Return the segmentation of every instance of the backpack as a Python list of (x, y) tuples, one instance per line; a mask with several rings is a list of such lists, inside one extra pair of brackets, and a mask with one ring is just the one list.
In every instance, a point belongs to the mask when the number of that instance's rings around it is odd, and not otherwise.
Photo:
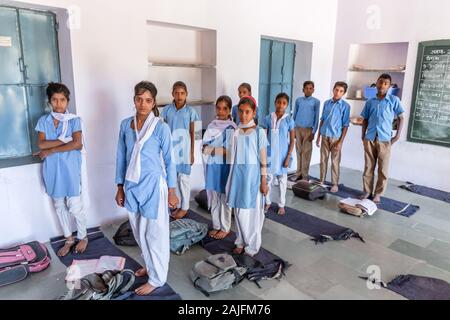
[(239, 267), (234, 259), (231, 255), (225, 253), (211, 256), (206, 259), (196, 263), (190, 273), (190, 277), (196, 289), (200, 290), (205, 296), (209, 297), (210, 293), (229, 289), (234, 287), (240, 283), (245, 277), (247, 269), (243, 267)]
[(38, 242), (32, 242), (25, 244), (7, 249), (0, 249), (0, 287), (15, 283), (24, 280), (29, 274), (41, 272), (49, 267), (51, 260), (51, 258), (45, 245)]
[(195, 200), (199, 206), (201, 208), (209, 212), (207, 195), (207, 191), (205, 190), (201, 190), (199, 194), (194, 197)]
[(317, 184), (312, 183), (307, 181), (300, 181), (292, 187), (293, 193), (294, 191), (295, 196), (311, 201), (314, 201), (318, 199), (324, 199), (327, 193), (327, 190), (323, 187)]
[(208, 229), (208, 225), (203, 223), (199, 223), (193, 220), (189, 219), (179, 219), (181, 220), (172, 221), (170, 224), (170, 250), (177, 255), (181, 255), (185, 253), (190, 247), (196, 243), (201, 241), (207, 235)]
[(134, 271), (126, 269), (122, 271), (106, 271), (100, 274), (97, 273), (89, 274), (73, 284), (73, 288), (70, 289), (61, 297), (57, 300), (121, 300), (125, 299), (129, 296), (127, 293), (135, 281), (135, 276)]
[(133, 234), (130, 223), (131, 222), (127, 221), (121, 225), (113, 237), (115, 244), (121, 246), (138, 246)]
[(285, 274), (285, 270), (290, 267), (289, 263), (281, 259), (275, 259), (268, 264), (264, 264), (250, 256), (246, 255), (233, 255), (234, 258), (238, 266), (245, 268), (247, 271), (245, 275), (245, 278), (253, 282), (260, 288), (261, 288), (259, 281), (264, 280), (275, 279), (280, 280)]

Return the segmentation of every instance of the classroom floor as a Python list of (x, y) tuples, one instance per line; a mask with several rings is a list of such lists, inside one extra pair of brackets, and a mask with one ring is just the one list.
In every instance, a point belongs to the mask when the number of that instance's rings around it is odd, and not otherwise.
[[(364, 282), (358, 276), (369, 276), (366, 272), (369, 266), (380, 266), (382, 281), (389, 281), (399, 274), (413, 274), (434, 277), (450, 282), (450, 204), (410, 193), (397, 187), (403, 183), (391, 179), (386, 196), (418, 205), (422, 208), (412, 217), (408, 218), (380, 210), (375, 216), (361, 219), (339, 213), (337, 208), (338, 198), (329, 195), (326, 201), (308, 202), (293, 196), (292, 191), (288, 190), (287, 205), (337, 224), (350, 227), (363, 236), (367, 243), (354, 239), (341, 242), (331, 242), (317, 246), (306, 235), (267, 219), (263, 231), (263, 247), (280, 256), (292, 264), (286, 275), (281, 281), (274, 280), (262, 281), (262, 290), (249, 281), (244, 281), (236, 288), (206, 297), (192, 286), (188, 274), (194, 263), (207, 257), (209, 253), (199, 246), (194, 246), (183, 256), (171, 256), (170, 269), (168, 279), (170, 286), (186, 300), (212, 299), (217, 300), (248, 300), (271, 299), (277, 300), (320, 299), (405, 299), (387, 289), (369, 290)], [(0, 299), (55, 299), (66, 291), (64, 280), (65, 268), (50, 249), (53, 259), (50, 268), (19, 283), (6, 287), (0, 288)], [(352, 188), (361, 188), (362, 181), (361, 172), (342, 168), (341, 182)], [(138, 248), (121, 248), (142, 265), (143, 261)], [(111, 238), (120, 223), (102, 228), (106, 235)], [(207, 217), (209, 216), (192, 202), (191, 208)], [(318, 166), (314, 166), (311, 171), (311, 175), (318, 176), (319, 170)]]

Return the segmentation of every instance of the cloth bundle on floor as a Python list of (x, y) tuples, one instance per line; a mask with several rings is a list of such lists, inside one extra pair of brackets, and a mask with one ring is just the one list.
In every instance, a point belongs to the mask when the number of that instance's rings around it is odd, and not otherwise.
[(363, 238), (358, 233), (347, 227), (340, 226), (331, 222), (319, 218), (300, 211), (289, 207), (285, 207), (286, 214), (282, 215), (277, 214), (278, 208), (272, 205), (266, 215), (267, 218), (276, 222), (313, 237), (311, 240), (316, 242), (316, 244), (320, 243), (324, 243), (331, 240), (347, 240), (351, 238), (357, 238), (364, 242)]
[[(414, 275), (400, 275), (387, 284), (380, 281), (372, 280), (371, 282), (396, 293), (410, 300), (450, 300), (450, 284), (443, 280), (439, 279)], [(366, 281), (370, 278), (364, 277), (359, 277)]]
[(425, 186), (417, 185), (413, 183), (409, 182), (408, 181), (406, 185), (399, 186), (403, 189), (420, 195), (443, 201), (449, 203), (450, 203), (450, 192), (446, 192), (444, 191), (431, 188)]
[[(126, 259), (125, 268), (135, 271), (140, 269), (141, 265), (127, 255), (121, 250), (115, 246), (104, 236), (99, 227), (95, 228), (88, 229), (88, 237), (89, 243), (86, 251), (81, 254), (76, 254), (71, 252), (66, 256), (60, 258), (61, 262), (68, 267), (72, 264), (73, 260), (81, 260), (98, 259), (103, 255), (123, 257)], [(148, 277), (138, 277), (129, 291), (127, 300), (181, 300), (180, 296), (167, 284), (157, 289), (147, 296), (139, 296), (133, 293), (134, 290), (148, 281)], [(57, 251), (64, 246), (65, 240), (63, 236), (51, 239), (51, 246), (56, 253)]]

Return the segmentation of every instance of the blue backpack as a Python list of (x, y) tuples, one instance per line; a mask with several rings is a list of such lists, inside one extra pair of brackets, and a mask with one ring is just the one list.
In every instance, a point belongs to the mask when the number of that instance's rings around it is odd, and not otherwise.
[(199, 223), (193, 220), (189, 219), (180, 219), (182, 220), (177, 220), (170, 223), (170, 250), (174, 253), (178, 255), (182, 255), (193, 245), (201, 241), (207, 235), (208, 229), (208, 224)]

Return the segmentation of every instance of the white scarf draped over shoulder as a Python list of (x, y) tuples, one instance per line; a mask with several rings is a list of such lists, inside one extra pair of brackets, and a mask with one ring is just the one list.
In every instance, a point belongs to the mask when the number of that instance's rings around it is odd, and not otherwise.
[[(203, 145), (207, 145), (211, 143), (222, 135), (225, 130), (231, 127), (236, 131), (237, 125), (231, 120), (220, 120), (216, 119), (211, 122), (208, 126), (203, 138)], [(205, 180), (207, 174), (206, 172), (207, 168), (208, 160), (210, 156), (203, 155), (202, 152), (203, 165)], [(212, 192), (208, 189), (207, 192), (208, 208), (211, 209), (212, 205)]]
[(160, 119), (160, 118), (155, 116), (152, 111), (147, 118), (140, 132), (138, 132), (137, 125), (137, 119), (135, 115), (134, 120), (134, 127), (136, 135), (136, 141), (132, 153), (130, 161), (126, 173), (126, 180), (137, 184), (140, 180), (141, 172), (141, 151), (143, 147), (146, 142), (152, 135)]
[(89, 207), (90, 203), (89, 191), (88, 186), (87, 161), (86, 162), (87, 155), (86, 148), (86, 134), (83, 122), (81, 119), (79, 116), (68, 112), (64, 113), (60, 113), (52, 112), (51, 114), (53, 118), (62, 123), (62, 131), (58, 139), (65, 144), (69, 143), (73, 141), (73, 137), (67, 135), (69, 125), (69, 121), (78, 118), (80, 118), (81, 127), (82, 133), (82, 141), (83, 147), (81, 151), (81, 197), (83, 205), (83, 209)]

